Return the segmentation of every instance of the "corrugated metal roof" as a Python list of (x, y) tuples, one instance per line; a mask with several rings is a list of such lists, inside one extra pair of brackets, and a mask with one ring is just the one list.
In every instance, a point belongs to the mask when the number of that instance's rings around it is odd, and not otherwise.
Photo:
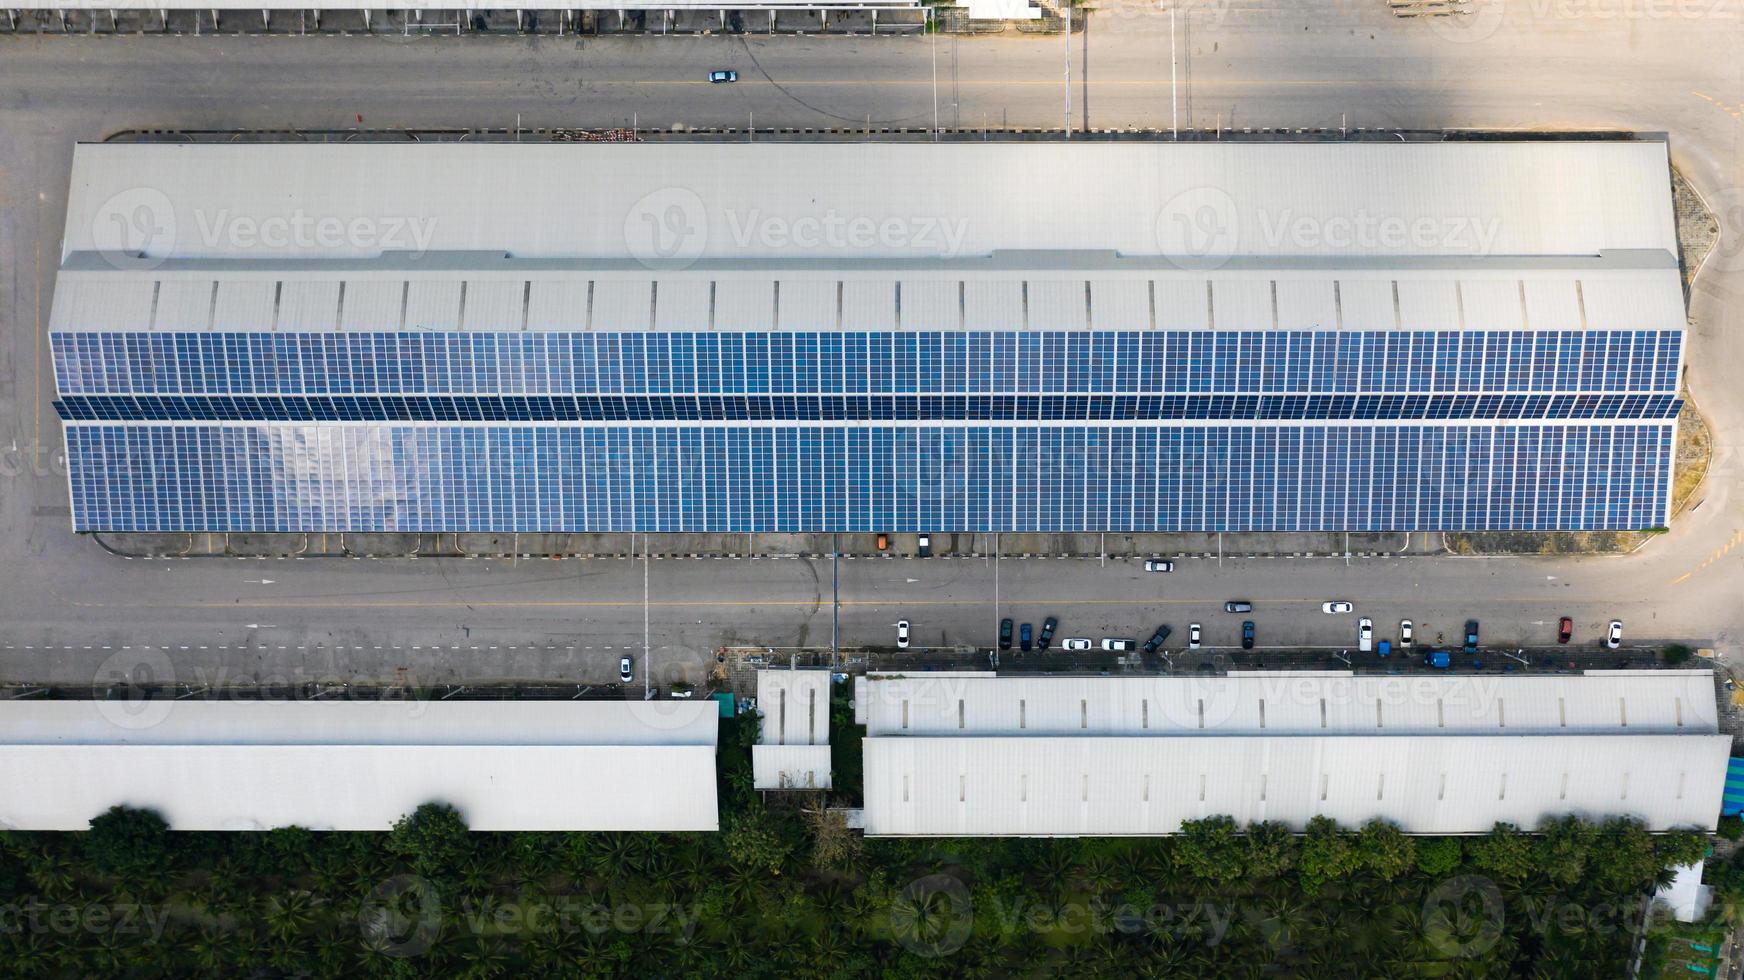
[(117, 804), (155, 810), (176, 830), (253, 830), (295, 825), (318, 830), (384, 830), (426, 801), (455, 805), (472, 830), (560, 830), (711, 831), (717, 829), (713, 748), (704, 746), (458, 745), (206, 745), (0, 745), (0, 781), (32, 789), (0, 798), (0, 826), (18, 829), (83, 830), (94, 816)]
[(1257, 735), (1334, 733), (1391, 735), (1466, 732), (1524, 734), (1617, 733), (1710, 733), (1719, 730), (1711, 671), (1677, 671), (1621, 675), (1599, 674), (1560, 676), (1477, 675), (1361, 676), (1276, 672), (1214, 677), (962, 677), (923, 675), (868, 679), (860, 693), (868, 736), (1047, 735)]
[(1632, 816), (1656, 830), (1686, 827), (1713, 829), (1720, 804), (1730, 737), (1711, 735), (1471, 736), (1467, 735), (1150, 737), (981, 737), (869, 738), (865, 740), (865, 827), (868, 835), (1150, 835), (1177, 832), (1182, 821), (1227, 814), (1242, 825), (1270, 819), (1300, 830), (1314, 816), (1327, 816), (1350, 828), (1380, 817), (1413, 834), (1482, 833), (1501, 820), (1531, 829), (1553, 815)]
[[(1452, 143), (1021, 143), (279, 144), (80, 144), (75, 151), (63, 248), (66, 253), (149, 245), (149, 255), (366, 257), (382, 251), (488, 250), (524, 257), (671, 258), (739, 256), (974, 256), (1000, 249), (1101, 249), (1136, 256), (1178, 253), (1207, 264), (1228, 256), (1591, 256), (1612, 248), (1677, 252), (1666, 143), (1646, 141), (1524, 141)], [(567, 188), (563, 195), (480, 195), (480, 172), (511, 186)], [(928, 173), (925, 181), (893, 181), (890, 175)]]
[(0, 706), (0, 783), (32, 789), (0, 798), (0, 826), (75, 831), (113, 804), (155, 809), (177, 830), (232, 830), (298, 825), (313, 829), (383, 830), (424, 802), (450, 802), (476, 830), (712, 830), (717, 828), (713, 747), (718, 720), (711, 702), (168, 702), (12, 701)]
[(93, 700), (17, 700), (0, 702), (0, 744), (228, 745), (232, 744), (529, 745), (715, 745), (718, 723), (713, 704), (679, 701), (359, 701), (222, 701), (124, 702)]
[(831, 750), (828, 745), (776, 745), (761, 744), (753, 746), (753, 765), (754, 787), (761, 790), (804, 789), (829, 789), (832, 784)]
[(804, 669), (772, 669), (757, 671), (758, 708), (761, 713), (760, 742), (766, 745), (828, 745), (831, 688), (830, 670)]
[[(357, 271), (337, 282), (329, 271), (275, 261), (247, 269), (208, 270), (186, 262), (147, 271), (91, 269), (76, 261), (59, 275), (50, 330), (322, 331), (443, 330), (499, 331), (540, 330), (835, 330), (839, 293), (844, 329), (890, 329), (896, 324), (898, 300), (894, 282), (825, 269), (724, 269), (676, 271), (453, 269), (427, 273)], [(1582, 329), (1678, 330), (1685, 324), (1676, 267), (1637, 268), (1622, 258), (1599, 267), (1516, 270), (1227, 270), (1216, 275), (1160, 269), (1101, 268), (1070, 279), (1056, 271), (1025, 279), (1014, 271), (933, 269), (904, 272), (900, 300), (903, 330), (1149, 330), (1154, 293), (1158, 328), (1203, 329), (1214, 321), (1217, 330)]]

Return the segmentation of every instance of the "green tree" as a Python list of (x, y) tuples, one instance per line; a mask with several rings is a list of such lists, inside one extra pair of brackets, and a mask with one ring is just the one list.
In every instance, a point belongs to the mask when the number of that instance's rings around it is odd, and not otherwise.
[(385, 842), (387, 851), (408, 861), (414, 870), (425, 876), (440, 876), (449, 874), (459, 867), (471, 849), (466, 825), (457, 810), (450, 805), (438, 803), (425, 803), (397, 822), (389, 833)]
[(84, 856), (94, 870), (101, 874), (134, 881), (161, 880), (168, 870), (170, 853), (168, 825), (157, 812), (116, 805), (93, 819), (82, 841)]
[(1279, 878), (1295, 868), (1299, 857), (1299, 847), (1296, 839), (1287, 826), (1276, 822), (1261, 822), (1249, 826), (1246, 835), (1246, 846), (1245, 862), (1248, 875), (1257, 878)]
[(1439, 878), (1449, 875), (1459, 867), (1463, 859), (1463, 848), (1459, 838), (1451, 837), (1432, 837), (1419, 839), (1416, 850), (1416, 863), (1419, 871), (1428, 876)]
[(741, 868), (771, 875), (780, 875), (784, 866), (794, 849), (794, 845), (776, 824), (774, 817), (759, 810), (729, 816), (723, 825), (722, 846), (733, 863)]
[(1417, 846), (1414, 839), (1403, 834), (1394, 824), (1376, 818), (1364, 826), (1357, 836), (1357, 847), (1363, 868), (1383, 880), (1391, 880), (1405, 873), (1415, 864)]
[(1177, 868), (1191, 877), (1206, 881), (1227, 882), (1241, 878), (1245, 872), (1242, 841), (1238, 840), (1234, 819), (1228, 816), (1214, 816), (1199, 820), (1183, 822), (1179, 836), (1175, 840), (1174, 857)]
[(1323, 885), (1349, 877), (1362, 867), (1361, 857), (1349, 838), (1330, 817), (1318, 816), (1309, 821), (1303, 841), (1299, 865), (1301, 870), (1300, 879), (1304, 892), (1317, 895)]
[(1539, 869), (1549, 880), (1562, 887), (1572, 886), (1585, 875), (1594, 836), (1593, 827), (1573, 815), (1547, 820), (1540, 828), (1541, 836), (1537, 843)]
[(1488, 875), (1506, 880), (1520, 880), (1531, 874), (1537, 868), (1538, 850), (1533, 839), (1510, 823), (1497, 823), (1489, 834), (1469, 842), (1467, 852), (1475, 869)]

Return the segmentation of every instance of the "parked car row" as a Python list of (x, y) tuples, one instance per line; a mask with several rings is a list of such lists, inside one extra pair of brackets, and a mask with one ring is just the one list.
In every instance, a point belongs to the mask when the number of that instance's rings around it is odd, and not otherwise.
[[(1029, 622), (1017, 623), (1010, 617), (999, 621), (998, 649), (1011, 650), (1014, 644), (1023, 652), (1046, 652), (1052, 646), (1059, 621), (1055, 616), (1045, 618), (1038, 632)], [(1373, 620), (1367, 616), (1359, 618), (1357, 626), (1357, 649), (1361, 652), (1375, 652), (1382, 657), (1390, 656), (1395, 645), (1402, 651), (1414, 648), (1415, 628), (1411, 619), (1399, 620), (1396, 639), (1377, 639)], [(1163, 623), (1141, 644), (1133, 638), (1109, 637), (1101, 639), (1099, 646), (1103, 651), (1124, 652), (1138, 649), (1148, 655), (1160, 651), (1173, 632), (1169, 625)], [(1480, 622), (1468, 619), (1464, 625), (1461, 649), (1467, 656), (1479, 653)], [(1619, 620), (1611, 620), (1602, 643), (1608, 649), (1618, 649), (1622, 643), (1623, 623)], [(1326, 600), (1321, 605), (1323, 613), (1336, 615), (1353, 613), (1356, 605), (1348, 600)], [(1099, 645), (1090, 639), (1074, 637), (1060, 640), (1060, 648), (1065, 651), (1082, 651), (1094, 649)], [(1243, 649), (1254, 649), (1257, 627), (1251, 619), (1241, 623), (1241, 645)], [(1563, 644), (1570, 642), (1573, 634), (1573, 620), (1565, 615), (1558, 621), (1557, 642)], [(1201, 649), (1203, 635), (1201, 623), (1189, 624), (1187, 650)], [(910, 644), (910, 624), (907, 619), (896, 623), (898, 649), (908, 649)], [(1251, 612), (1255, 605), (1249, 600), (1229, 600), (1224, 603), (1225, 612), (1233, 614)], [(1433, 651), (1425, 658), (1430, 667), (1438, 666), (1433, 660), (1445, 659), (1445, 651)], [(626, 683), (629, 679), (627, 663), (624, 670)]]

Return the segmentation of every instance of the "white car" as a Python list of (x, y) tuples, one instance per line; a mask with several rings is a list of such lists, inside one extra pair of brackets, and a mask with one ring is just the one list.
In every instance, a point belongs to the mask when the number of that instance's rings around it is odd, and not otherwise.
[(1401, 649), (1410, 648), (1413, 642), (1413, 625), (1411, 621), (1407, 619), (1400, 621), (1399, 632), (1399, 645)]
[(910, 645), (910, 622), (906, 620), (901, 620), (896, 624), (897, 634), (897, 646), (901, 649), (907, 649)]
[(632, 670), (633, 664), (632, 657), (625, 656), (620, 659), (620, 681), (626, 684), (631, 683), (633, 679), (633, 674)]
[(1609, 623), (1608, 631), (1605, 644), (1608, 649), (1617, 649), (1621, 644), (1623, 632), (1623, 625), (1621, 621), (1614, 620)]
[(1352, 603), (1348, 601), (1337, 600), (1324, 602), (1322, 606), (1323, 612), (1327, 614), (1341, 614), (1353, 612), (1354, 608)]
[(1201, 645), (1201, 624), (1192, 622), (1189, 626), (1189, 649), (1199, 649)]
[(1087, 651), (1093, 649), (1093, 644), (1091, 640), (1086, 638), (1066, 638), (1061, 641), (1061, 649), (1065, 651)]
[(1170, 561), (1152, 558), (1145, 561), (1144, 566), (1145, 572), (1172, 572), (1174, 569), (1174, 563)]
[(1372, 650), (1373, 644), (1373, 627), (1372, 620), (1366, 617), (1359, 620), (1359, 651), (1368, 652)]
[(1136, 647), (1138, 641), (1128, 638), (1104, 638), (1101, 642), (1101, 650), (1112, 652), (1121, 652), (1130, 651)]

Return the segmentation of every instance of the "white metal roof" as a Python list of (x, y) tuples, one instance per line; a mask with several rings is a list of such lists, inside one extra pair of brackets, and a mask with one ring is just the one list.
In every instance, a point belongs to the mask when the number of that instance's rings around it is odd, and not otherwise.
[(502, 331), (997, 330), (1681, 330), (1685, 323), (1678, 270), (1668, 261), (1642, 266), (1643, 253), (1613, 253), (1601, 259), (1530, 267), (1472, 264), (1465, 268), (1227, 269), (1217, 274), (1115, 263), (1089, 271), (1049, 270), (1034, 279), (1021, 270), (940, 263), (911, 270), (702, 267), (656, 273), (643, 268), (567, 270), (499, 263), (490, 268), (376, 269), (362, 261), (350, 271), (308, 270), (283, 260), (218, 266), (196, 260), (146, 269), (112, 269), (91, 253), (78, 253), (60, 272), (50, 322), (52, 331), (295, 332), (430, 330)]
[(757, 707), (761, 714), (760, 742), (765, 745), (828, 745), (831, 686), (831, 672), (827, 669), (766, 669), (757, 671)]
[(449, 702), (11, 701), (0, 703), (0, 785), (31, 789), (0, 795), (0, 827), (76, 830), (113, 804), (156, 809), (174, 829), (223, 830), (299, 825), (313, 829), (382, 830), (426, 801), (454, 804), (473, 830), (714, 830), (717, 825), (714, 748), (717, 717), (712, 702)]
[(1633, 733), (1696, 734), (1718, 731), (1712, 673), (1707, 670), (1658, 670), (1564, 675), (1442, 675), (1358, 676), (1348, 673), (1256, 672), (1214, 677), (1003, 677), (920, 674), (897, 677), (871, 677), (855, 690), (868, 736), (1190, 735), (1203, 736), (1345, 733), (1384, 735), (1474, 733), (1514, 734)]
[[(1685, 323), (1664, 144), (1613, 141), (1407, 144), (954, 143), (950, 144), (83, 144), (76, 148), (52, 330), (657, 330), (1314, 329), (1681, 329)], [(565, 188), (560, 196), (479, 193), (477, 174), (490, 173), (507, 186)], [(925, 182), (892, 181), (891, 174), (930, 173)]]
[(752, 747), (754, 785), (756, 789), (826, 789), (832, 786), (831, 750), (827, 744), (813, 745), (785, 745), (759, 744)]
[(1329, 816), (1348, 828), (1381, 817), (1414, 834), (1482, 833), (1503, 820), (1529, 829), (1557, 815), (1634, 816), (1654, 830), (1694, 827), (1712, 830), (1718, 816), (1731, 740), (1727, 735), (1579, 735), (1556, 736), (1473, 735), (1146, 737), (987, 737), (869, 738), (865, 740), (865, 827), (868, 835), (1150, 835), (1177, 832), (1182, 821), (1226, 814), (1242, 825), (1270, 819), (1300, 830), (1315, 816)]
[(997, 250), (1113, 250), (1125, 256), (1176, 255), (1203, 267), (1227, 256), (1472, 257), (1593, 256), (1608, 250), (1649, 249), (1676, 256), (1667, 148), (1663, 142), (1528, 141), (1328, 144), (1122, 142), (486, 144), (82, 144), (75, 150), (63, 253), (141, 247), (153, 257), (367, 257), (385, 251), (481, 250), (529, 258), (623, 258), (671, 267), (701, 258), (833, 258), (986, 256)]

